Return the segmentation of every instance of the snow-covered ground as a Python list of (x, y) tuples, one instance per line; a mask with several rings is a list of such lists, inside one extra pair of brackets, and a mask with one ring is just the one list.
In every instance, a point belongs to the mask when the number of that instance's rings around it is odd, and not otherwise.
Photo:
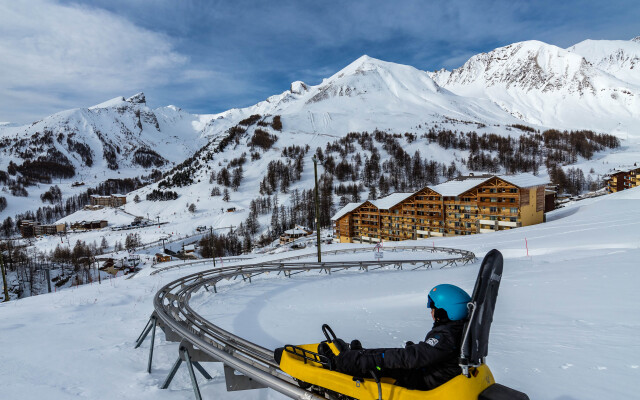
[[(637, 399), (637, 383), (640, 378), (640, 345), (637, 341), (640, 324), (637, 259), (640, 255), (640, 188), (579, 202), (550, 214), (546, 224), (489, 234), (401, 243), (457, 247), (474, 251), (479, 258), (494, 247), (505, 255), (505, 267), (492, 330), (488, 362), (498, 382), (526, 392), (533, 399)], [(158, 389), (177, 356), (177, 343), (166, 342), (162, 333), (158, 332), (152, 374), (145, 373), (149, 341), (134, 351), (133, 344), (152, 311), (152, 297), (160, 287), (179, 276), (205, 266), (156, 274), (140, 273), (131, 279), (119, 278), (56, 293), (0, 304), (0, 384), (3, 399), (191, 399), (193, 395), (186, 369), (182, 367), (168, 391)], [(321, 339), (320, 325), (328, 322), (343, 339), (360, 338), (365, 346), (402, 346), (405, 340), (420, 340), (431, 327), (426, 308), (426, 290), (439, 283), (454, 283), (471, 292), (480, 262), (472, 265), (438, 270), (360, 272), (299, 274), (290, 279), (274, 276), (255, 279), (252, 284), (230, 281), (215, 294), (206, 291), (193, 296), (191, 303), (198, 312), (237, 334), (271, 348), (287, 343), (308, 343)], [(272, 390), (226, 393), (221, 365), (205, 364), (215, 380), (200, 383), (204, 398), (243, 399), (278, 399), (283, 397)]]

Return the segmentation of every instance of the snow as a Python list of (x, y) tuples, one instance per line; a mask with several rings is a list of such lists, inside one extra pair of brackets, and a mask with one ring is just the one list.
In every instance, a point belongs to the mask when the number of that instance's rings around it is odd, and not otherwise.
[(346, 205), (335, 214), (332, 216), (331, 220), (336, 220), (340, 218), (353, 210), (362, 204), (362, 202), (351, 202)]
[(471, 189), (484, 182), (489, 178), (485, 177), (481, 177), (475, 178), (467, 178), (463, 180), (458, 180), (454, 179), (432, 187), (430, 188), (443, 196), (457, 196)]
[(637, 70), (640, 66), (640, 41), (636, 40), (585, 40), (567, 49), (582, 56), (588, 61), (599, 68), (627, 82), (640, 86), (640, 74)]
[(379, 209), (386, 210), (403, 201), (414, 194), (414, 192), (409, 193), (394, 193), (382, 198), (375, 200), (368, 200), (373, 204)]
[(528, 173), (520, 173), (522, 174), (506, 175), (501, 175), (497, 177), (504, 180), (508, 182), (521, 188), (526, 188), (539, 186), (546, 185), (550, 183), (548, 179), (543, 179), (532, 174)]
[(300, 234), (306, 235), (307, 233), (307, 232), (301, 229), (288, 229), (290, 230), (285, 230), (284, 233), (289, 235)]
[[(489, 99), (510, 114), (528, 123), (566, 129), (588, 129), (608, 132), (623, 137), (630, 134), (636, 137), (640, 134), (636, 121), (640, 116), (640, 69), (632, 67), (639, 62), (637, 54), (640, 44), (630, 41), (590, 41), (579, 44), (569, 49), (564, 49), (538, 41), (525, 41), (498, 48), (490, 52), (473, 56), (461, 67), (451, 71), (441, 70), (430, 74), (434, 81), (444, 88), (460, 96)], [(616, 51), (617, 42), (624, 42), (622, 54)], [(599, 55), (604, 53), (612, 55), (600, 62)]]
[[(208, 142), (214, 142), (239, 121), (253, 114), (268, 116), (281, 115), (284, 128), (273, 149), (245, 168), (245, 179), (239, 192), (232, 194), (232, 204), (221, 203), (220, 198), (209, 198), (208, 169), (217, 171), (225, 162), (249, 151), (245, 136), (238, 146), (201, 163), (196, 184), (177, 190), (181, 198), (169, 205), (144, 201), (145, 197), (156, 184), (127, 195), (131, 198), (138, 193), (143, 201), (138, 205), (126, 205), (125, 210), (138, 215), (153, 214), (167, 220), (176, 220), (186, 202), (198, 205), (197, 217), (231, 205), (247, 210), (250, 200), (258, 196), (258, 188), (268, 162), (279, 158), (282, 147), (290, 144), (309, 145), (312, 151), (353, 131), (413, 132), (418, 136), (432, 128), (515, 136), (523, 133), (508, 126), (524, 121), (534, 129), (542, 130), (550, 128), (572, 129), (585, 128), (613, 134), (622, 139), (623, 148), (596, 154), (592, 160), (579, 159), (576, 165), (595, 180), (620, 163), (632, 164), (640, 159), (640, 132), (638, 128), (640, 88), (630, 80), (612, 70), (605, 71), (583, 60), (584, 55), (536, 41), (518, 43), (474, 56), (461, 69), (430, 74), (407, 65), (402, 65), (362, 56), (314, 87), (295, 80), (287, 90), (250, 107), (230, 110), (217, 114), (193, 115), (173, 105), (150, 110), (142, 93), (127, 98), (118, 97), (88, 109), (74, 109), (57, 113), (31, 125), (0, 127), (0, 137), (22, 140), (46, 129), (89, 145), (93, 153), (94, 165), (87, 168), (75, 153), (56, 142), (54, 147), (69, 157), (79, 174), (74, 179), (53, 181), (62, 189), (64, 198), (80, 193), (110, 178), (129, 178), (149, 173), (151, 169), (142, 169), (132, 163), (131, 158), (135, 149), (144, 146), (152, 149), (170, 162), (160, 170), (165, 171), (187, 159)], [(420, 138), (405, 147), (410, 155), (419, 149), (422, 156), (449, 165), (452, 161), (462, 173), (468, 172), (462, 162), (469, 154), (465, 151), (452, 152)], [(38, 197), (52, 186), (41, 184), (35, 187), (28, 187), (29, 198), (21, 198), (6, 194), (8, 205), (2, 216), (12, 216), (44, 205)], [(119, 171), (110, 171), (103, 157), (104, 146), (97, 136), (98, 132), (122, 149), (118, 157)], [(633, 59), (635, 41), (621, 41), (625, 57), (612, 59), (610, 65), (627, 66)], [(218, 227), (239, 224), (247, 214), (241, 211), (233, 217), (215, 217)], [(9, 161), (22, 162), (18, 155), (1, 150), (0, 169), (6, 171)], [(311, 188), (312, 176), (306, 167), (301, 181), (292, 186), (299, 189)], [(70, 187), (74, 180), (83, 180), (86, 186)], [(623, 70), (636, 77), (640, 67)], [(157, 118), (157, 126), (140, 115)], [(587, 54), (587, 45), (579, 45), (581, 53)], [(187, 234), (192, 228), (182, 223)], [(281, 199), (284, 204), (289, 199), (286, 194)], [(29, 145), (18, 150), (26, 151)]]
[(110, 108), (119, 106), (126, 105), (127, 101), (128, 100), (125, 100), (123, 96), (119, 96), (114, 98), (93, 106), (89, 107), (90, 110), (93, 110), (103, 108)]
[[(533, 399), (567, 399), (636, 398), (639, 375), (640, 346), (637, 342), (640, 319), (637, 287), (640, 277), (637, 260), (640, 255), (640, 189), (634, 189), (582, 201), (548, 214), (548, 223), (488, 234), (400, 243), (457, 247), (474, 251), (479, 258), (494, 247), (504, 254), (505, 266), (491, 334), (488, 362), (497, 381), (527, 393)], [(181, 275), (210, 267), (196, 266), (149, 276), (150, 264), (144, 264), (142, 272), (130, 279), (118, 278), (49, 294), (0, 304), (0, 346), (2, 353), (0, 376), (3, 398), (39, 399), (112, 398), (189, 400), (193, 397), (186, 368), (181, 368), (169, 390), (159, 389), (177, 355), (177, 343), (167, 342), (160, 330), (157, 335), (152, 374), (145, 373), (150, 340), (134, 351), (134, 342), (152, 312), (153, 296), (160, 287)], [(299, 274), (292, 278), (269, 276), (254, 279), (252, 284), (229, 280), (219, 287), (218, 294), (201, 291), (190, 300), (195, 311), (236, 334), (271, 348), (287, 343), (307, 343), (321, 339), (320, 324), (329, 323), (341, 338), (359, 338), (365, 346), (402, 346), (405, 340), (421, 340), (430, 328), (426, 307), (427, 290), (438, 283), (453, 283), (471, 292), (479, 264), (444, 269), (408, 271), (352, 272), (330, 274)], [(209, 383), (198, 377), (204, 398), (239, 399), (282, 399), (282, 395), (266, 390), (226, 393), (221, 365), (203, 364), (215, 379)], [(330, 260), (372, 259), (370, 252), (326, 257)], [(256, 258), (254, 262), (298, 254), (314, 254), (308, 250)], [(419, 253), (391, 253), (385, 248), (385, 258), (424, 256)], [(361, 247), (354, 244), (337, 244), (324, 249)]]

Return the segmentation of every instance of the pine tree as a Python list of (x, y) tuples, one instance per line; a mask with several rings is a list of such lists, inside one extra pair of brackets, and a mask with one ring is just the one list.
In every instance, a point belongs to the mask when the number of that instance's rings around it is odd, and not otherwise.
[(376, 200), (377, 198), (377, 190), (375, 185), (371, 185), (370, 189), (369, 190), (369, 200)]
[(271, 227), (272, 235), (276, 236), (280, 234), (281, 233), (281, 229), (279, 217), (279, 209), (278, 207), (274, 207), (271, 219)]
[(255, 212), (252, 209), (249, 214), (245, 224), (246, 228), (247, 231), (252, 235), (256, 234), (258, 232), (259, 228), (259, 223)]
[(229, 189), (225, 188), (222, 200), (226, 202), (228, 202), (230, 199)]

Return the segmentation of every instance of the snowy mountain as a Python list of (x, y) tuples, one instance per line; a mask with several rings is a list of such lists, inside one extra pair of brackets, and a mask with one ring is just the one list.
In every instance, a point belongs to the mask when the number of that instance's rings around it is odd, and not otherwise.
[(203, 142), (198, 124), (201, 118), (184, 112), (178, 108), (171, 106), (152, 110), (147, 106), (144, 94), (140, 93), (127, 99), (119, 97), (85, 109), (74, 109), (60, 112), (26, 126), (0, 126), (0, 149), (3, 155), (0, 167), (4, 169), (10, 160), (16, 162), (29, 160), (48, 159), (80, 169), (95, 167), (98, 171), (124, 169), (134, 167), (139, 168), (160, 167), (170, 162), (180, 161), (192, 153)]
[(586, 40), (566, 49), (583, 57), (590, 63), (599, 69), (607, 72), (621, 80), (640, 86), (640, 36), (629, 41), (619, 40)]
[[(283, 159), (283, 150), (289, 146), (309, 147), (311, 153), (345, 137), (350, 132), (378, 131), (403, 135), (398, 144), (412, 157), (417, 150), (425, 160), (432, 160), (462, 173), (473, 171), (464, 165), (470, 154), (467, 150), (452, 151), (424, 137), (431, 130), (467, 132), (515, 137), (535, 130), (556, 129), (588, 129), (616, 135), (625, 140), (626, 162), (635, 162), (638, 154), (640, 95), (637, 61), (639, 41), (585, 41), (567, 50), (537, 41), (517, 43), (474, 56), (457, 70), (431, 73), (411, 67), (363, 56), (315, 86), (296, 81), (285, 91), (249, 107), (229, 110), (215, 115), (193, 115), (173, 106), (150, 110), (142, 93), (127, 99), (119, 97), (89, 108), (60, 112), (28, 126), (0, 126), (0, 171), (7, 170), (10, 160), (18, 165), (30, 160), (54, 161), (61, 166), (72, 166), (77, 176), (67, 178), (63, 196), (73, 193), (71, 180), (82, 180), (89, 184), (97, 184), (111, 177), (127, 177), (147, 174), (151, 169), (172, 170), (164, 188), (186, 187), (179, 190), (180, 203), (196, 203), (207, 198), (207, 208), (220, 209), (220, 198), (211, 198), (210, 173), (238, 167), (232, 163), (245, 157), (241, 195), (231, 196), (237, 207), (244, 208), (260, 193), (260, 186), (271, 164)], [(622, 153), (598, 154), (599, 162), (577, 159), (585, 173), (592, 170), (594, 180), (610, 169), (608, 162), (617, 162)], [(42, 204), (37, 197), (28, 201), (8, 195), (9, 211), (17, 212), (36, 208)], [(149, 212), (161, 213), (176, 209), (144, 204), (129, 206), (139, 215)], [(398, 161), (382, 140), (375, 145), (381, 156), (380, 163)], [(260, 130), (262, 137), (273, 136), (275, 142), (271, 148), (256, 148), (254, 138)], [(301, 174), (297, 186), (301, 189), (313, 185), (308, 167)], [(372, 149), (358, 144), (353, 147), (364, 158), (372, 156)], [(152, 190), (161, 188), (156, 184), (137, 192), (143, 200)], [(43, 185), (43, 189), (29, 189), (38, 195), (49, 187)], [(276, 118), (282, 125), (275, 129)]]
[(461, 96), (489, 99), (497, 104), (505, 111), (528, 123), (558, 127), (591, 129), (624, 134), (631, 132), (638, 134), (636, 121), (640, 116), (640, 71), (636, 68), (638, 43), (634, 41), (625, 42), (624, 50), (614, 51), (615, 44), (611, 41), (591, 41), (583, 42), (567, 50), (538, 41), (527, 41), (513, 44), (471, 57), (464, 65), (451, 71), (441, 70), (430, 74), (437, 84)]
[[(9, 189), (19, 187), (27, 190), (8, 190), (14, 193), (23, 192), (18, 196), (8, 196), (9, 208), (14, 214), (42, 206), (38, 196), (48, 188), (50, 183), (59, 184), (65, 197), (112, 178), (123, 178), (147, 175), (154, 169), (163, 170), (187, 158), (208, 140), (202, 131), (211, 116), (189, 114), (174, 106), (163, 107), (153, 110), (148, 107), (143, 92), (126, 99), (119, 97), (88, 108), (80, 108), (59, 112), (29, 125), (19, 126), (12, 124), (0, 125), (0, 171), (8, 171), (13, 182), (3, 182)], [(85, 182), (85, 186), (77, 188), (70, 186), (73, 181)], [(22, 198), (25, 194), (30, 196), (26, 199)]]
[(415, 130), (418, 124), (443, 122), (450, 119), (488, 124), (507, 124), (521, 122), (504, 112), (494, 104), (487, 100), (461, 97), (441, 87), (430, 78), (429, 74), (413, 67), (379, 60), (365, 55), (359, 58), (318, 85), (311, 86), (299, 81), (292, 83), (290, 89), (248, 108), (228, 110), (212, 121), (208, 128), (219, 132), (229, 128), (236, 122), (253, 114), (266, 115), (281, 115), (286, 122), (285, 129), (304, 133), (325, 134), (340, 136), (352, 131), (371, 131), (375, 129), (399, 131)]

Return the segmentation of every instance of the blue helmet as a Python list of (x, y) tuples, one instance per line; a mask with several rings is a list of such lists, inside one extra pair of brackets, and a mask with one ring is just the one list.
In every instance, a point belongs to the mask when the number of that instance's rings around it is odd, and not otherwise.
[(471, 297), (462, 289), (454, 285), (448, 284), (440, 284), (430, 290), (428, 298), (428, 307), (434, 309), (442, 309), (446, 311), (449, 320), (455, 321), (465, 319), (468, 314), (467, 304), (471, 301)]

